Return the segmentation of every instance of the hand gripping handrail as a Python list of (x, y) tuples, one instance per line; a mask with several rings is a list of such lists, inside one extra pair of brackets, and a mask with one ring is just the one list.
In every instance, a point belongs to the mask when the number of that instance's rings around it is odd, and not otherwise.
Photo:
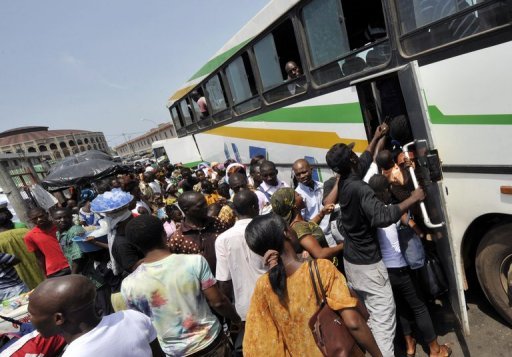
[[(444, 227), (445, 222), (437, 223), (432, 223), (429, 217), (425, 204), (422, 200), (420, 203), (420, 208), (422, 213), (425, 226), (432, 229)], [(409, 147), (417, 144), (421, 142), (427, 143), (423, 138), (422, 140), (416, 140), (407, 144), (403, 146), (402, 150), (406, 158), (410, 160), (409, 151)], [(414, 169), (411, 165), (408, 169), (411, 177), (413, 181), (414, 188), (417, 189), (419, 185)]]

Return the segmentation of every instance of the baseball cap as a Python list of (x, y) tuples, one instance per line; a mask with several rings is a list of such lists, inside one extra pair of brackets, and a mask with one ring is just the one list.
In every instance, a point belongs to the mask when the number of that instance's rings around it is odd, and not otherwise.
[(356, 143), (345, 144), (343, 143), (339, 143), (332, 146), (329, 150), (326, 155), (326, 162), (329, 167), (335, 172), (339, 174), (347, 173), (351, 167), (351, 163), (350, 158), (352, 154), (352, 150)]

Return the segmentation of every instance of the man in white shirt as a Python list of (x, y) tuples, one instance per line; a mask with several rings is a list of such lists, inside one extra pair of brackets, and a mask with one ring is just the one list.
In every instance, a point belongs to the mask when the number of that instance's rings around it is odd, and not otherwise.
[[(300, 194), (303, 199), (305, 206), (302, 212), (302, 215), (305, 221), (310, 221), (314, 217), (322, 212), (323, 206), (323, 183), (313, 180), (312, 175), (312, 169), (309, 163), (304, 159), (299, 159), (294, 162), (292, 168), (295, 176), (298, 182), (298, 186), (296, 187), (295, 191)], [(326, 214), (319, 224), (325, 235), (329, 245), (337, 245), (332, 236), (329, 222), (330, 218), (330, 214)], [(333, 209), (332, 205), (328, 205), (329, 211)]]
[(102, 318), (97, 315), (95, 308), (95, 302), (96, 290), (94, 284), (87, 278), (81, 275), (70, 275), (45, 280), (30, 294), (28, 310), (33, 324), (43, 337), (61, 335), (69, 343), (62, 357), (111, 356), (130, 356), (137, 357), (164, 356), (159, 344), (156, 331), (148, 317), (141, 313), (134, 311), (123, 311), (106, 316)]
[(155, 179), (155, 176), (153, 172), (145, 172), (144, 175), (144, 180), (148, 185), (150, 187), (154, 194), (159, 195), (163, 194), (162, 193), (161, 186), (159, 182)]
[(258, 199), (255, 193), (247, 189), (243, 189), (234, 195), (233, 202), (236, 214), (238, 218), (234, 226), (218, 236), (215, 245), (216, 256), (217, 260), (216, 273), (216, 279), (219, 281), (221, 289), (226, 292), (233, 290), (235, 303), (235, 308), (242, 321), (242, 326), (235, 342), (235, 356), (242, 356), (242, 346), (244, 331), (244, 325), (245, 319), (249, 306), (252, 294), (258, 278), (267, 271), (263, 263), (262, 258), (250, 250), (245, 241), (245, 230), (250, 221), (259, 213)]
[(290, 186), (283, 181), (278, 179), (277, 175), (278, 171), (275, 165), (272, 161), (263, 161), (260, 166), (260, 171), (261, 177), (263, 181), (258, 188), (258, 190), (264, 193), (267, 200), (269, 202), (272, 195), (279, 189), (283, 187), (288, 187)]

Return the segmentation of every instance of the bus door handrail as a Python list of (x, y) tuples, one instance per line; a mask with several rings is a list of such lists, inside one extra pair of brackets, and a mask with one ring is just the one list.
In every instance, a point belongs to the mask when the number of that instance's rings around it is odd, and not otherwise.
[[(444, 227), (445, 222), (437, 223), (432, 223), (429, 217), (425, 204), (422, 200), (420, 203), (420, 208), (422, 213), (425, 226), (432, 229)], [(409, 143), (403, 146), (402, 150), (406, 158), (410, 160), (409, 151), (410, 153), (409, 147), (417, 144), (421, 142), (428, 143), (423, 139), (421, 140), (416, 140)], [(413, 167), (411, 165), (408, 169), (415, 189), (419, 188), (419, 184)]]

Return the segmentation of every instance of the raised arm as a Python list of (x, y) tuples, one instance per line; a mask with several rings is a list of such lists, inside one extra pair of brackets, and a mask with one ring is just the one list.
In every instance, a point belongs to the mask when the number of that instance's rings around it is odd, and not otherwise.
[(312, 235), (305, 235), (299, 241), (302, 247), (307, 251), (308, 251), (311, 256), (317, 259), (329, 259), (338, 255), (343, 249), (343, 243), (337, 245), (333, 247), (321, 247), (316, 238)]

